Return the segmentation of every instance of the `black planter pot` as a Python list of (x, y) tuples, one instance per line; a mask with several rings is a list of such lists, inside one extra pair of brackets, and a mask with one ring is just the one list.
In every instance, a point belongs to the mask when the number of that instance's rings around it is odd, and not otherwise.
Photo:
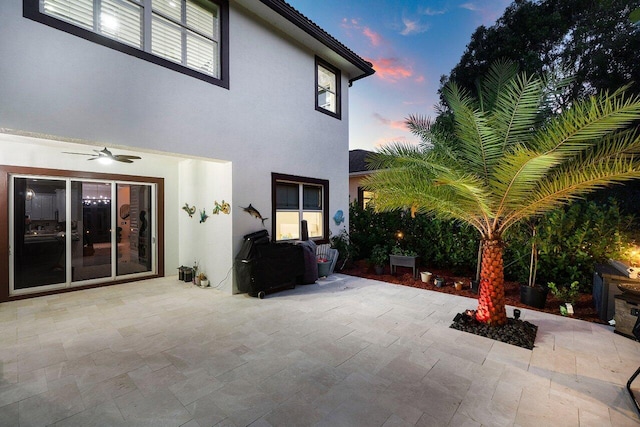
[(548, 290), (547, 288), (537, 287), (533, 287), (525, 285), (521, 285), (520, 290), (520, 299), (522, 303), (531, 306), (535, 308), (543, 308), (545, 307)]
[(375, 265), (374, 268), (375, 274), (378, 275), (382, 275), (384, 271), (384, 267), (383, 266)]
[(477, 280), (471, 280), (471, 289), (473, 293), (478, 294), (479, 290), (479, 281)]

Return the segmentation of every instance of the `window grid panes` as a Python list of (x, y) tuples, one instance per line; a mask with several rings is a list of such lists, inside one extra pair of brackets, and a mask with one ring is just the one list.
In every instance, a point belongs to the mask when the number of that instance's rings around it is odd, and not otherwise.
[(324, 234), (323, 187), (318, 185), (312, 185), (292, 183), (277, 183), (276, 188), (276, 240), (291, 240), (301, 238), (300, 223), (302, 219), (306, 220), (310, 238), (322, 238)]
[(111, 38), (138, 48), (142, 48), (142, 7), (131, 3), (125, 0), (102, 0), (101, 4), (100, 23), (100, 28), (99, 32)]
[(336, 80), (336, 74), (325, 67), (321, 65), (318, 65), (317, 70), (317, 78), (318, 82), (317, 93), (317, 98), (318, 106), (333, 113), (337, 113), (336, 92), (337, 83)]
[[(220, 78), (219, 7), (209, 0), (40, 0), (40, 11), (45, 14), (65, 21), (128, 45), (217, 78)], [(144, 7), (151, 7), (150, 22), (144, 22)], [(145, 40), (144, 34), (150, 35), (149, 40)]]

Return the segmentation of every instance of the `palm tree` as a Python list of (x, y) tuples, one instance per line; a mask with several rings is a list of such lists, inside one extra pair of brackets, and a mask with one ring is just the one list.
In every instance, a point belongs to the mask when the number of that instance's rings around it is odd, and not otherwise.
[(410, 116), (407, 122), (410, 130), (422, 140), (419, 145), (396, 143), (381, 148), (370, 160), (370, 168), (379, 171), (369, 177), (365, 185), (375, 193), (375, 207), (380, 210), (409, 209), (470, 224), (480, 232), (482, 253), (479, 303), (475, 318), (482, 322), (498, 325), (506, 323), (504, 292), (503, 234), (513, 225), (524, 219), (543, 214), (585, 194), (608, 185), (640, 177), (640, 133), (635, 122), (640, 118), (640, 98), (627, 96), (623, 89), (577, 101), (568, 109), (555, 114), (549, 113), (550, 85), (544, 78), (519, 74), (514, 63), (502, 62), (493, 65), (487, 75), (478, 85), (477, 97), (472, 97), (452, 82), (443, 90), (452, 118), (451, 131), (444, 131), (424, 116)]

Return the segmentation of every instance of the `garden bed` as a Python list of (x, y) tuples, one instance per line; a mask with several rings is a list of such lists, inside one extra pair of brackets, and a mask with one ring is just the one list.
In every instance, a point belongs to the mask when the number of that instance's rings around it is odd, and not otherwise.
[[(382, 275), (376, 275), (365, 261), (357, 261), (349, 268), (342, 271), (344, 274), (387, 282), (393, 284), (464, 296), (477, 299), (478, 295), (471, 291), (469, 284), (470, 276), (463, 276), (455, 275), (449, 271), (441, 269), (428, 269), (434, 275), (430, 284), (424, 283), (419, 278), (415, 279), (411, 274), (411, 269), (398, 267), (396, 275), (391, 275), (387, 265)], [(547, 298), (545, 308), (539, 309), (520, 303), (520, 282), (505, 281), (505, 299), (507, 305), (545, 312), (553, 314), (560, 315), (560, 303), (550, 292)], [(600, 320), (594, 306), (592, 294), (580, 294), (578, 300), (574, 306), (574, 315), (569, 317), (596, 323), (606, 323)], [(437, 276), (445, 277), (446, 285), (440, 288), (433, 285), (433, 280)], [(463, 280), (465, 284), (464, 290), (459, 291), (455, 290), (453, 283), (458, 280)], [(477, 303), (472, 303), (469, 309), (477, 309)], [(508, 317), (512, 317), (512, 312), (507, 312)]]

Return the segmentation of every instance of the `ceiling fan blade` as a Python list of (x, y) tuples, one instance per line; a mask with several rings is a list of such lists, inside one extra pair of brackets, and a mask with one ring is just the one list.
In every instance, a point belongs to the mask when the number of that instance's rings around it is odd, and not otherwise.
[(67, 154), (79, 155), (90, 156), (94, 156), (94, 154), (86, 153), (70, 152), (61, 152)]
[(114, 155), (113, 157), (114, 159), (119, 161), (124, 160), (138, 160), (142, 158), (138, 156), (128, 155)]
[(116, 161), (124, 163), (133, 163), (133, 160), (138, 160), (142, 157), (131, 155), (114, 155), (110, 150), (105, 147), (101, 150), (94, 149), (94, 154), (90, 153), (66, 152), (62, 152), (67, 154), (82, 155), (92, 157), (86, 160), (106, 159), (110, 159)]

